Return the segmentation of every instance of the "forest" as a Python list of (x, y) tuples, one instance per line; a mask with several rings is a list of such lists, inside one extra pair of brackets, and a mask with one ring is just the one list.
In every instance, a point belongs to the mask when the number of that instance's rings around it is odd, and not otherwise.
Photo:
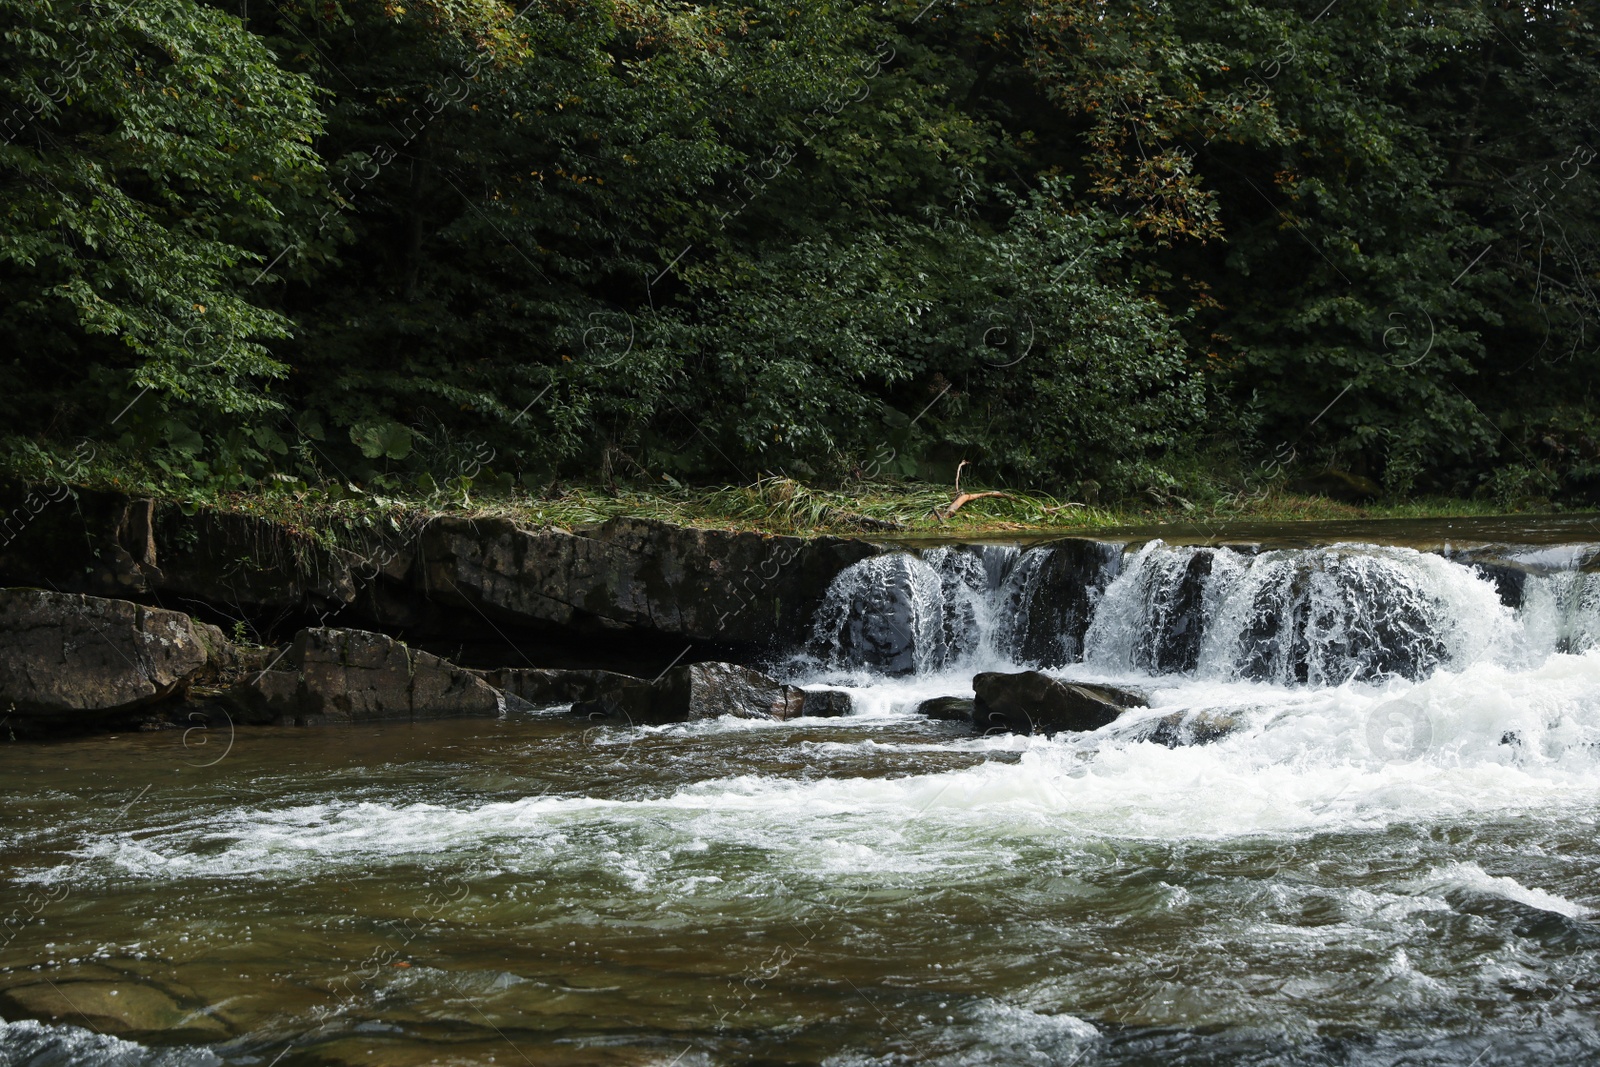
[(178, 495), (286, 491), (543, 494), (565, 485), (717, 486), (780, 478), (818, 487), (949, 483), (964, 461), (970, 483), (1083, 497), (1203, 498), (1339, 471), (1395, 501), (1430, 493), (1513, 506), (1585, 506), (1600, 498), (1600, 196), (1600, 39), (1594, 6), (1539, 0), (913, 0), (701, 3), (593, 0), (0, 0), (0, 420), (0, 462), (13, 474), (158, 485)]

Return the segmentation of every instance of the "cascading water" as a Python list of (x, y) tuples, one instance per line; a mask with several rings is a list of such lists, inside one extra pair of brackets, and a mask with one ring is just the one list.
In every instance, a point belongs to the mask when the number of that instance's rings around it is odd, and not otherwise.
[[(419, 724), (367, 734), (246, 734), (215, 767), (199, 768), (172, 736), (0, 748), (0, 781), (9, 791), (0, 863), (34, 915), (0, 942), (0, 1066), (429, 1062), (716, 1063), (764, 1060), (860, 1067), (893, 1063), (1367, 1067), (1520, 1067), (1600, 1062), (1600, 893), (1600, 579), (1587, 552), (1471, 559), (1357, 544), (1265, 551), (1063, 540), (1030, 547), (957, 547), (885, 553), (838, 574), (787, 681), (827, 680), (853, 692), (856, 715), (790, 721), (726, 719), (577, 731), (543, 717)], [(1092, 733), (986, 736), (914, 713), (921, 699), (964, 694), (974, 670), (1031, 668), (1143, 690), (1151, 703)]]
[(833, 669), (867, 667), (892, 675), (933, 673), (991, 651), (1002, 624), (997, 619), (997, 591), (1004, 588), (1019, 552), (1013, 547), (999, 546), (940, 547), (921, 553), (890, 553), (857, 563), (839, 574), (832, 583), (813, 627), (812, 652), (821, 663)]
[(1580, 654), (1600, 646), (1600, 574), (1566, 571), (1530, 577), (1524, 589), (1521, 616), (1525, 621), (1530, 647), (1572, 654)]
[(1084, 557), (1082, 543), (1033, 547), (965, 546), (886, 554), (855, 565), (837, 576), (816, 619), (810, 651), (817, 663), (834, 672), (857, 670), (888, 676), (921, 675), (956, 669), (1059, 668), (1076, 664), (1106, 675), (1186, 676), (1320, 687), (1397, 677), (1417, 682), (1441, 668), (1460, 669), (1472, 663), (1536, 664), (1551, 653), (1580, 653), (1600, 643), (1600, 575), (1571, 571), (1519, 576), (1520, 608), (1506, 607), (1487, 571), (1432, 553), (1405, 548), (1350, 544), (1252, 553), (1228, 548), (1173, 546), (1154, 540), (1128, 556)]
[(1395, 676), (1417, 681), (1441, 666), (1463, 666), (1512, 644), (1513, 618), (1490, 582), (1470, 567), (1412, 549), (1343, 545), (1320, 549), (1270, 551), (1252, 556), (1227, 549), (1171, 547), (1156, 541), (1144, 547), (1124, 575), (1111, 585), (1087, 637), (1086, 661), (1106, 669), (1183, 674), (1323, 686)]

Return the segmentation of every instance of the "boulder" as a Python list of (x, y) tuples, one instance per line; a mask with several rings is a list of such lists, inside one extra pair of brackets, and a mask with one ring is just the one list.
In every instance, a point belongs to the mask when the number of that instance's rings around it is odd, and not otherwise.
[(929, 718), (947, 721), (956, 721), (970, 723), (974, 722), (974, 699), (948, 696), (929, 699), (920, 703), (916, 709), (917, 713)]
[(673, 668), (654, 681), (622, 685), (575, 704), (572, 713), (593, 720), (621, 720), (637, 724), (679, 722), (729, 715), (742, 718), (792, 719), (804, 715), (846, 715), (850, 707), (848, 694), (837, 691), (808, 692), (795, 686), (782, 684), (760, 672), (733, 664), (712, 662)]
[(804, 690), (801, 711), (802, 717), (841, 717), (853, 714), (853, 699), (849, 693), (841, 690), (824, 689), (826, 690)]
[(1106, 687), (1065, 683), (1036, 671), (1017, 673), (990, 672), (977, 675), (973, 681), (975, 692), (973, 722), (979, 729), (1050, 735), (1064, 731), (1082, 732), (1096, 730), (1116, 720), (1126, 707), (1144, 705), (1144, 699), (1132, 691)]
[(573, 670), (526, 668), (503, 668), (472, 672), (509, 697), (514, 697), (535, 708), (544, 708), (594, 699), (599, 693), (638, 684), (646, 684), (642, 678), (604, 670)]
[(1188, 711), (1174, 713), (1155, 720), (1144, 739), (1171, 748), (1208, 744), (1228, 736), (1239, 728), (1239, 720), (1234, 716), (1212, 711)]
[(357, 630), (315, 628), (302, 630), (275, 668), (251, 676), (230, 695), (246, 721), (303, 724), (397, 720), (408, 721), (477, 717), (496, 717), (504, 711), (504, 698), (478, 675), (435, 655), (413, 649), (386, 635)]
[(143, 706), (180, 694), (225, 643), (215, 627), (202, 627), (185, 614), (123, 601), (21, 588), (0, 589), (0, 707), (22, 716), (46, 716), (66, 723)]

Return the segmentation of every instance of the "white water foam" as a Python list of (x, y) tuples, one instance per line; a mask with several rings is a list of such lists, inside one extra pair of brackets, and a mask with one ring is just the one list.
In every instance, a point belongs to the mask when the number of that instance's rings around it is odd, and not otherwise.
[(1539, 889), (1525, 886), (1513, 878), (1489, 875), (1476, 862), (1465, 862), (1432, 869), (1426, 876), (1408, 883), (1407, 887), (1420, 892), (1441, 896), (1450, 891), (1464, 890), (1476, 894), (1498, 897), (1572, 919), (1585, 919), (1594, 914), (1592, 910), (1558, 895)]
[[(1106, 677), (1184, 675), (1323, 687), (1396, 676), (1417, 680), (1440, 668), (1459, 670), (1481, 660), (1531, 668), (1553, 653), (1580, 653), (1600, 643), (1600, 575), (1571, 570), (1527, 575), (1518, 611), (1504, 606), (1492, 581), (1473, 567), (1430, 552), (1364, 544), (1246, 553), (1153, 541), (1134, 553), (1103, 592), (1091, 590), (1094, 615), (1083, 641), (1081, 668)], [(811, 655), (791, 662), (790, 670), (814, 683), (849, 684), (863, 689), (894, 675), (917, 678), (1032, 667), (1020, 650), (1075, 646), (1070, 634), (1029, 634), (1035, 600), (1064, 594), (1042, 580), (1051, 546), (1021, 551), (1011, 547), (971, 546), (889, 554), (857, 563), (835, 578), (814, 629)], [(1543, 561), (1572, 563), (1577, 557), (1569, 553)]]
[[(1169, 840), (1379, 830), (1395, 824), (1445, 822), (1543, 810), (1589, 818), (1600, 790), (1600, 655), (1600, 649), (1582, 656), (1554, 655), (1532, 671), (1479, 663), (1460, 672), (1440, 671), (1425, 681), (1310, 689), (1199, 679), (1163, 691), (1159, 708), (1203, 707), (1238, 720), (1234, 732), (1211, 744), (1172, 749), (1119, 734), (1121, 722), (1088, 735), (973, 740), (1013, 754), (968, 769), (893, 777), (796, 778), (752, 775), (701, 781), (656, 798), (624, 800), (542, 796), (468, 806), (337, 801), (258, 811), (243, 807), (223, 818), (152, 833), (110, 833), (91, 838), (71, 862), (29, 876), (39, 882), (99, 876), (175, 879), (304, 873), (342, 865), (385, 866), (465, 849), (498, 866), (528, 871), (566, 864), (613, 866), (622, 877), (647, 880), (673, 868), (672, 857), (695, 841), (765, 851), (771, 873), (843, 874), (891, 870), (907, 874), (1003, 866), (1017, 848), (1119, 838)], [(1397, 706), (1408, 732), (1397, 742), (1388, 731)]]
[(0, 1067), (219, 1067), (224, 1061), (206, 1048), (152, 1049), (131, 1041), (69, 1025), (51, 1025), (32, 1020), (7, 1022), (0, 1019)]

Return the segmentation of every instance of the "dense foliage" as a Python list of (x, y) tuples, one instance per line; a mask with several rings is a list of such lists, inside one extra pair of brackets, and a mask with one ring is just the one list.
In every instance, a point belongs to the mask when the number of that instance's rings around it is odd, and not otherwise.
[(1330, 465), (1372, 477), (1397, 496), (1422, 490), (1578, 501), (1600, 495), (1600, 420), (1594, 408), (1600, 338), (1599, 37), (1589, 5), (1485, 0), (1029, 0), (713, 5), (626, 0), (0, 0), (0, 400), (12, 453), (63, 455), (78, 441), (192, 484), (546, 485), (557, 479), (685, 481), (949, 479), (964, 459), (986, 480), (1072, 494), (1091, 480), (1127, 493), (1229, 468), (1239, 485)]

